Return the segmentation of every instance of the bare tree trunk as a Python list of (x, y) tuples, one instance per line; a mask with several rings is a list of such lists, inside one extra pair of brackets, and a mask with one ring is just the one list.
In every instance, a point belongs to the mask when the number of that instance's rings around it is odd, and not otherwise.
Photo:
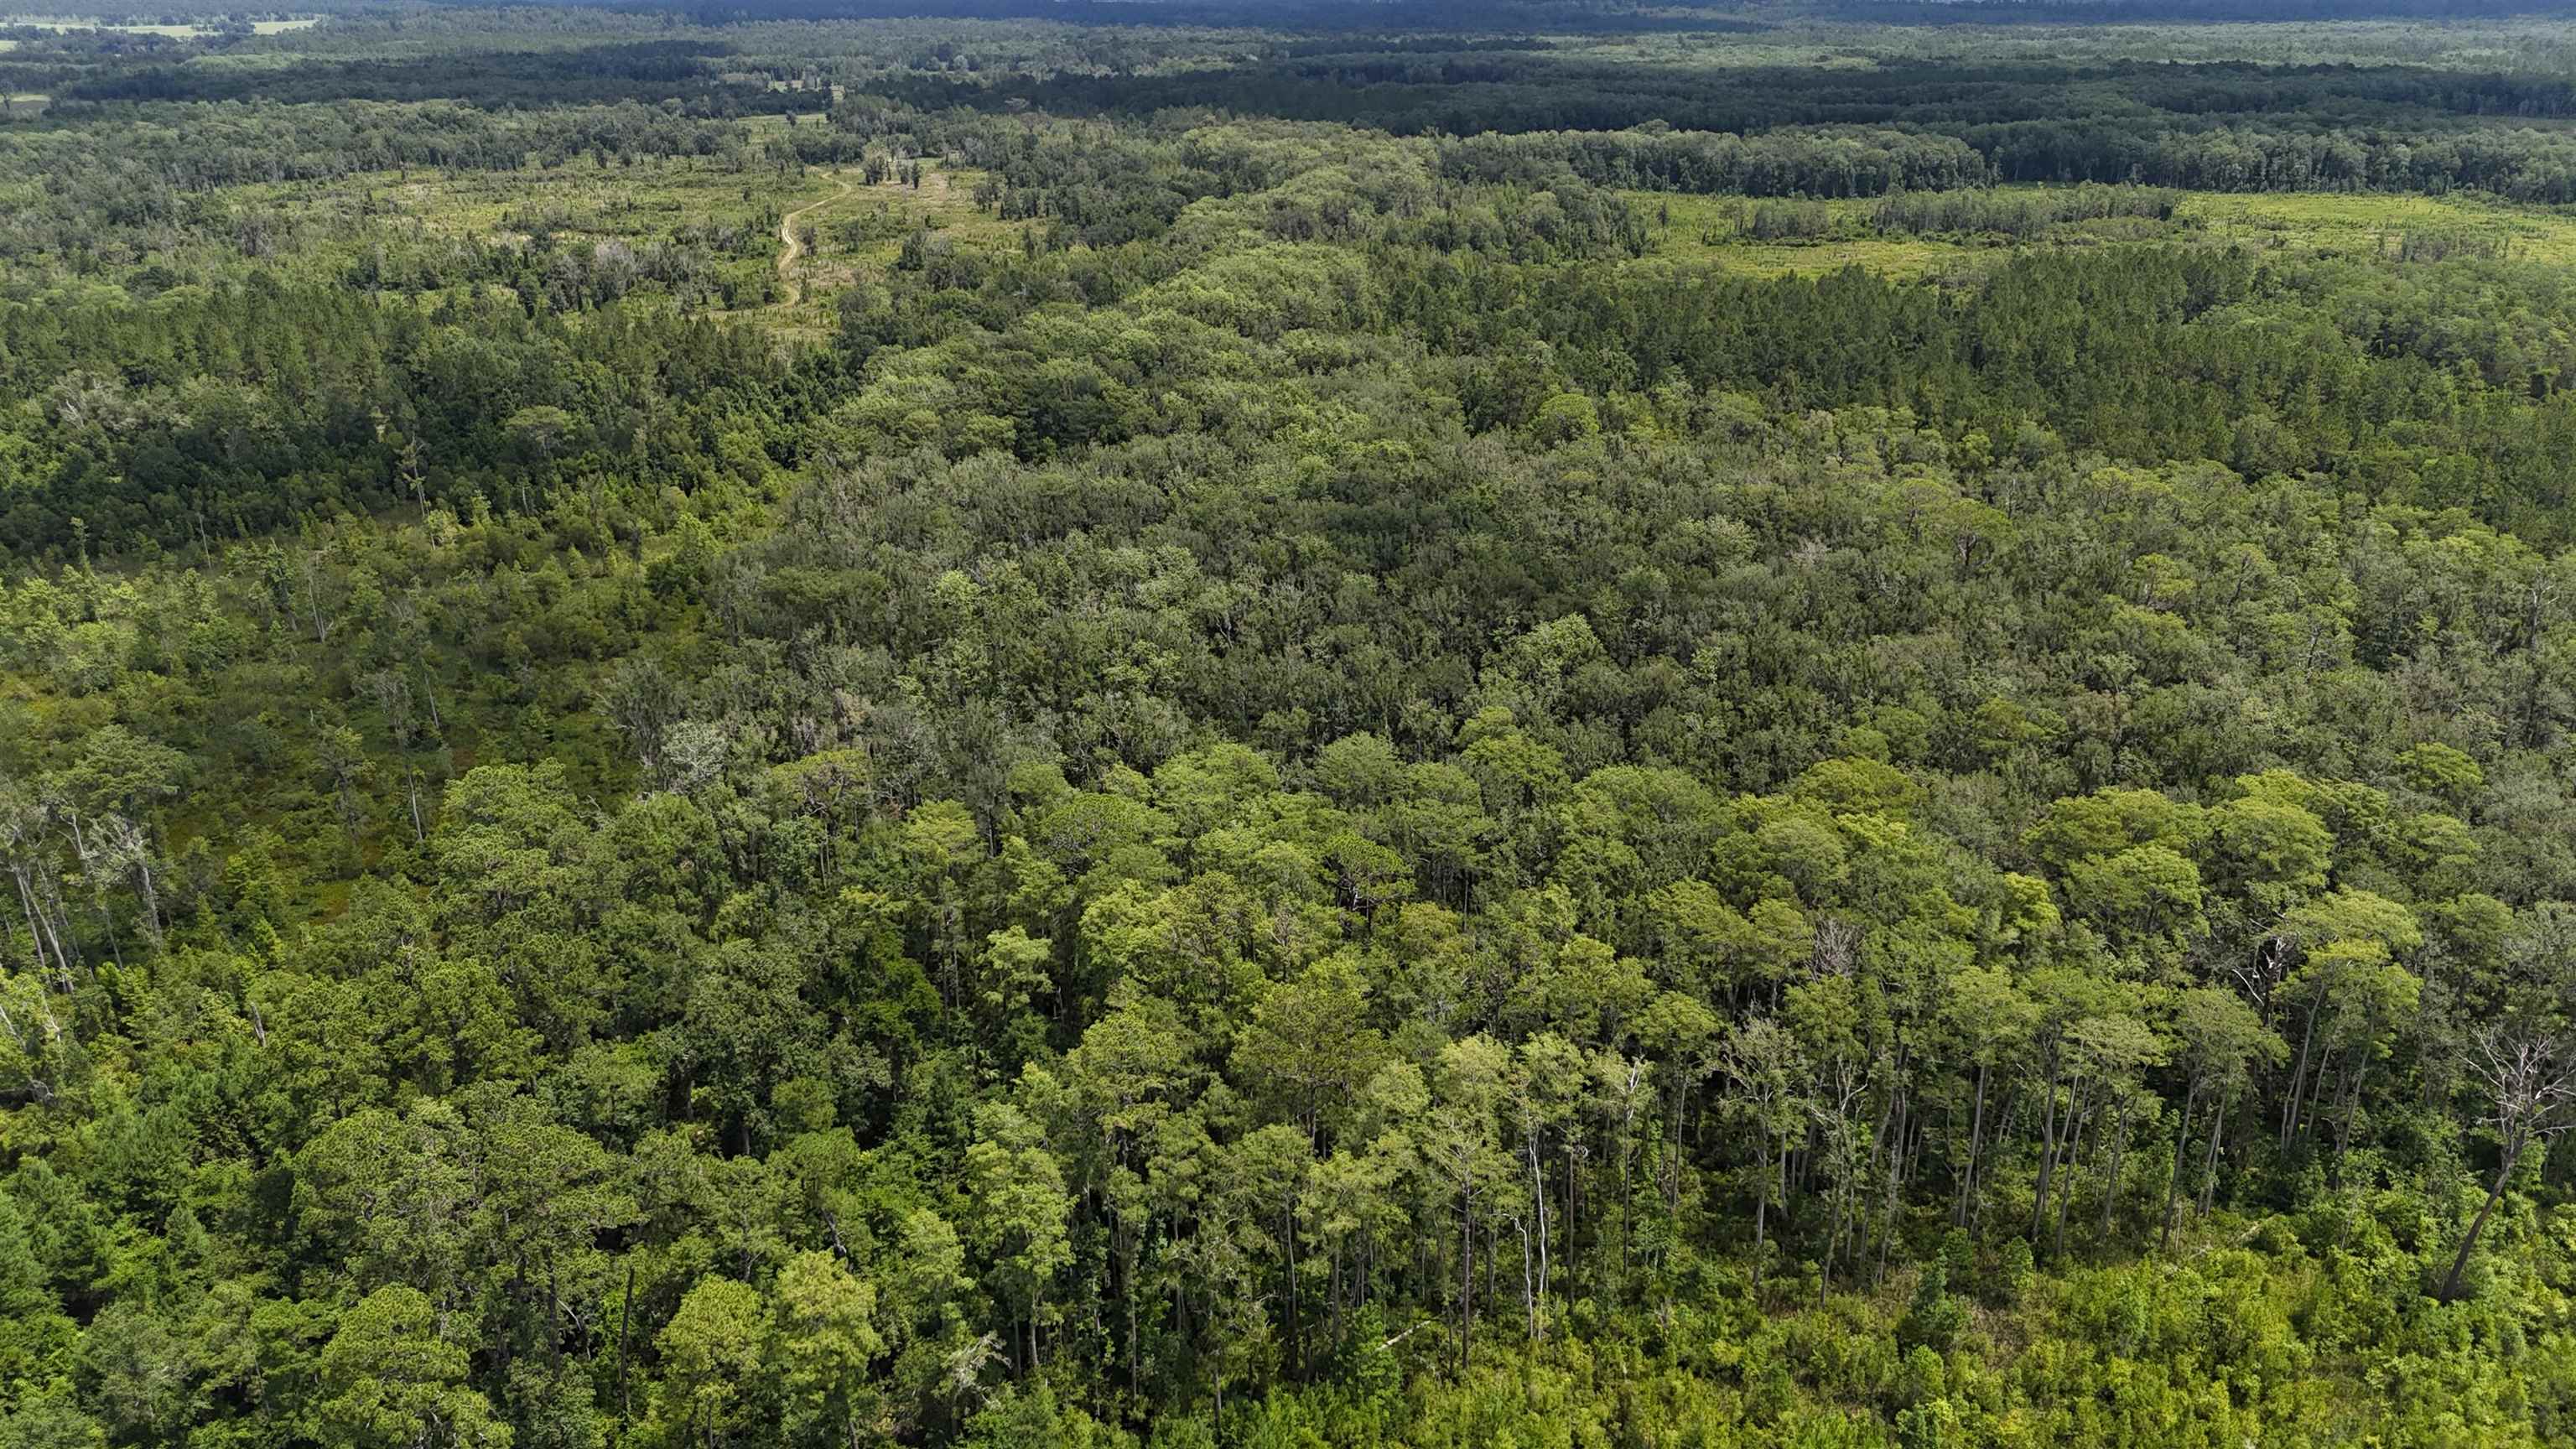
[(1538, 1334), (1538, 1304), (1535, 1280), (1534, 1258), (1528, 1222), (1522, 1214), (1514, 1213), (1513, 1221), (1522, 1250), (1523, 1261), (1524, 1299), (1529, 1342), (1536, 1343)]
[[(1752, 1276), (1752, 1287), (1758, 1304), (1763, 1278), (1768, 1201), (1775, 1164), (1766, 1139), (1764, 1157), (1757, 1174), (1757, 1201), (1755, 1249)], [(1785, 1135), (1777, 1160), (1777, 1171), (1784, 1176), (1786, 1171)]]
[(1463, 1377), (1469, 1358), (1472, 1332), (1474, 1252), (1472, 1216), (1472, 1176), (1462, 1179), (1461, 1208), (1462, 1235), (1462, 1261), (1460, 1295), (1460, 1334), (1457, 1358), (1457, 1372)]
[(1886, 1192), (1877, 1239), (1878, 1256), (1872, 1277), (1873, 1288), (1883, 1282), (1891, 1243), (1895, 1234), (1900, 1205), (1910, 1104), (1901, 1085), (1896, 1090), (1894, 1113), (1894, 1139), (1890, 1147), (1887, 1167)]
[(2505, 1191), (2520, 1156), (2521, 1143), (2514, 1143), (2508, 1147), (2490, 1191), (2461, 1246), (2448, 1273), (2438, 1296), (2446, 1302), (2456, 1299), (2461, 1277), (2486, 1224)]
[(2199, 1216), (2205, 1218), (2211, 1211), (2219, 1156), (2229, 1108), (2232, 1104), (2232, 1094), (2230, 1099), (2223, 1100), (2214, 1114), (2208, 1148), (2205, 1158), (2203, 1180), (2198, 1197), (2197, 1210)]
[[(39, 877), (45, 891), (39, 902), (39, 920), (43, 923), (57, 962), (62, 989), (68, 994), (76, 987), (72, 971), (80, 962), (76, 933), (71, 930), (67, 909), (61, 897), (59, 881), (49, 876)], [(72, 945), (66, 946), (66, 936), (71, 937)]]
[[(1578, 1190), (1580, 1177), (1577, 1138), (1580, 1134), (1580, 1126), (1571, 1123), (1565, 1147), (1563, 1170), (1564, 1180), (1563, 1216), (1570, 1260), (1578, 1250), (1579, 1217), (1578, 1212)], [(1569, 1274), (1574, 1274), (1575, 1268), (1569, 1261)]]
[(635, 1267), (630, 1257), (619, 1334), (616, 1384), (618, 1397), (618, 1427), (611, 1443), (622, 1441), (630, 1411), (627, 1382), (628, 1343), (631, 1329)]
[(1961, 1176), (1954, 1214), (1954, 1226), (1966, 1227), (1969, 1203), (1975, 1187), (1983, 1138), (1983, 1118), (1991, 1068), (1989, 1063), (1979, 1062), (1972, 1115), (1972, 1130), (1965, 1168)]
[(2034, 1193), (2034, 1211), (2029, 1235), (2034, 1249), (2045, 1224), (2049, 1191), (2056, 1163), (2057, 1146), (2055, 1104), (2054, 1054), (2052, 1050), (2049, 1070), (2044, 1074), (2042, 1100), (2043, 1108), (2042, 1126), (2044, 1150)]
[(1134, 1229), (1121, 1212), (1117, 1222), (1122, 1268), (1121, 1276), (1127, 1323), (1126, 1345), (1131, 1393), (1141, 1393), (1140, 1353), (1137, 1339), (1139, 1285), (1135, 1282), (1137, 1251)]
[(2200, 1088), (2200, 1076), (2196, 1071), (2190, 1079), (2162, 1214), (2159, 1243), (2160, 1248), (2169, 1246), (2175, 1205), (2183, 1161), (2188, 1149), (2192, 1118)]
[(2294, 1139), (2299, 1119), (2300, 1100), (2312, 1049), (2317, 1018), (2323, 1013), (2329, 993), (2321, 993), (2318, 1000), (2312, 1004), (2303, 1030), (2302, 1043), (2286, 1097), (2280, 1145), (2286, 1151)]
[(1533, 1132), (1527, 1137), (1527, 1150), (1532, 1176), (1532, 1197), (1537, 1220), (1537, 1287), (1538, 1306), (1534, 1307), (1532, 1318), (1532, 1338), (1534, 1343), (1543, 1337), (1544, 1327), (1542, 1309), (1546, 1299), (1549, 1279), (1549, 1201), (1541, 1163), (1538, 1134)]
[(2127, 1098), (2115, 1094), (2113, 1103), (2114, 1119), (2109, 1145), (2108, 1162), (2100, 1223), (2100, 1233), (2104, 1242), (2108, 1241), (2121, 1182), (2121, 1170), (2124, 1154)]
[(2075, 1164), (2081, 1149), (2084, 1128), (2090, 1113), (2082, 1106), (2083, 1084), (2079, 1081), (2074, 1090), (2067, 1121), (2069, 1127), (2052, 1251), (2053, 1256), (2063, 1259), (2069, 1210), (2075, 1183)]
[[(47, 958), (45, 932), (39, 920), (36, 899), (30, 887), (26, 868), (12, 862), (11, 871), (19, 891), (31, 934), (31, 945), (35, 954), (35, 965), (40, 973), (46, 968)], [(68, 965), (64, 963), (64, 978), (68, 981)]]
[[(2021, 1121), (2023, 1101), (2017, 1085), (2008, 1084), (1999, 1117), (1998, 1126), (1991, 1139), (1993, 1146), (1998, 1147), (2013, 1140), (2015, 1130)], [(1967, 1228), (1972, 1242), (1981, 1241), (1985, 1200), (1981, 1195), (1970, 1197)]]
[(147, 927), (154, 947), (157, 952), (163, 944), (164, 928), (158, 909), (157, 884), (148, 860), (138, 853), (135, 866), (138, 892), (144, 905)]

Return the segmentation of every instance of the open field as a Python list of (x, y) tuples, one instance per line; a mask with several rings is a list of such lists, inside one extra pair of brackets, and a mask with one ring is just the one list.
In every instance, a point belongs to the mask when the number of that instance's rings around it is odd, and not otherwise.
[[(2576, 265), (2576, 209), (2499, 202), (2484, 197), (2373, 193), (2189, 193), (2167, 223), (2131, 219), (2060, 223), (2023, 245), (2077, 247), (2148, 238), (2240, 245), (2306, 255), (2399, 256), (2409, 245), (2439, 244), (2498, 259)], [(2016, 243), (1999, 233), (1919, 235), (1874, 230), (1875, 198), (1773, 204), (1736, 197), (1630, 192), (1647, 220), (1651, 259), (1717, 266), (1751, 275), (1813, 275), (1853, 266), (1895, 277), (1927, 277), (1974, 271), (2012, 255)], [(1748, 221), (1765, 205), (1817, 208), (1832, 218), (1828, 236), (1812, 239), (1763, 239), (1747, 234)], [(1996, 195), (2042, 195), (2043, 187), (2000, 187)]]
[[(1753, 275), (1819, 274), (1855, 265), (1892, 276), (1924, 276), (1972, 263), (1989, 252), (2000, 258), (2005, 249), (1946, 239), (1867, 235), (1843, 236), (1828, 240), (1790, 242), (1758, 240), (1745, 234), (1745, 219), (1762, 203), (1739, 197), (1648, 193), (1629, 193), (1647, 218), (1651, 258), (1709, 264)], [(1877, 203), (1869, 198), (1815, 203), (1831, 211), (1837, 226), (1863, 230)]]
[[(198, 38), (220, 33), (217, 27), (194, 24), (161, 24), (111, 21), (87, 17), (39, 16), (0, 17), (0, 28), (35, 28), (60, 33), (94, 30), (105, 30), (178, 39)], [(250, 21), (251, 32), (256, 35), (273, 35), (309, 29), (322, 23), (320, 17), (297, 18)]]
[(2177, 219), (2217, 237), (2260, 245), (2348, 255), (2394, 254), (2407, 237), (2462, 237), (2493, 245), (2506, 259), (2576, 265), (2576, 210), (2516, 205), (2467, 196), (2302, 193), (2245, 195), (2203, 193), (2188, 197)]
[(829, 299), (865, 276), (882, 275), (897, 265), (908, 241), (918, 234), (925, 249), (990, 249), (1009, 244), (1021, 225), (997, 220), (971, 199), (982, 172), (925, 165), (917, 188), (900, 179), (867, 183), (856, 166), (810, 179), (817, 198), (803, 202), (781, 225), (778, 296), (762, 312), (764, 321), (790, 335), (816, 336), (829, 318)]
[(303, 249), (353, 264), (392, 247), (435, 258), (469, 246), (538, 247), (548, 255), (618, 246), (635, 255), (660, 247), (684, 248), (705, 262), (707, 282), (681, 298), (684, 306), (721, 315), (758, 317), (792, 335), (819, 337), (830, 316), (830, 299), (861, 277), (891, 270), (916, 232), (927, 250), (1015, 246), (1022, 223), (1000, 221), (973, 201), (982, 171), (925, 164), (917, 188), (898, 178), (869, 184), (859, 166), (782, 171), (774, 166), (683, 157), (603, 168), (591, 161), (502, 172), (369, 172), (323, 182), (266, 183), (220, 192), (222, 209), (238, 217), (270, 217), (299, 236)]

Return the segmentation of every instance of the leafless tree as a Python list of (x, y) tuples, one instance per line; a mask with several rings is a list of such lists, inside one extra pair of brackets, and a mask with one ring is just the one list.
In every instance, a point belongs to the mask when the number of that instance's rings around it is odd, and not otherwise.
[(2472, 1224), (2437, 1296), (2448, 1302), (2457, 1296), (2460, 1280), (2482, 1232), (2507, 1187), (2525, 1151), (2535, 1142), (2544, 1142), (2576, 1125), (2576, 1059), (2564, 1034), (2539, 1032), (2508, 1025), (2492, 1029), (2480, 1035), (2469, 1069), (2488, 1086), (2494, 1109), (2486, 1120), (2495, 1129), (2502, 1153), (2499, 1168), (2487, 1198)]
[(669, 792), (688, 795), (721, 774), (734, 744), (735, 732), (721, 724), (698, 721), (682, 721), (671, 728), (664, 739), (664, 750), (658, 773)]
[(410, 749), (416, 734), (409, 683), (398, 668), (387, 667), (371, 671), (359, 683), (384, 716), (392, 742), (397, 750)]
[(109, 876), (130, 876), (140, 903), (144, 906), (146, 930), (156, 951), (163, 945), (163, 928), (158, 907), (158, 880), (149, 830), (127, 818), (111, 812), (95, 817), (90, 849), (84, 856), (84, 864), (103, 867)]

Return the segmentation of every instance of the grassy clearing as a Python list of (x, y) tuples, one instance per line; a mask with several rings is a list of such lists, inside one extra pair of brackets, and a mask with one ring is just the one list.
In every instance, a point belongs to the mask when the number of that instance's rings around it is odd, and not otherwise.
[(596, 239), (655, 240), (689, 224), (737, 224), (764, 230), (781, 210), (795, 203), (796, 188), (772, 173), (740, 171), (696, 160), (604, 169), (588, 161), (513, 172), (420, 174), (397, 178), (378, 173), (366, 178), (364, 190), (384, 211), (440, 233), (462, 236), (523, 238), (541, 224), (547, 231)]
[[(1647, 219), (1651, 260), (1710, 266), (1751, 275), (1817, 275), (1853, 265), (1898, 278), (1957, 276), (1994, 264), (2020, 246), (2086, 247), (2120, 239), (2152, 239), (2243, 246), (2300, 255), (2396, 258), (2409, 244), (2448, 243), (2452, 252), (2553, 265), (2576, 265), (2576, 209), (2511, 204), (2479, 197), (2340, 193), (2186, 194), (2172, 221), (2067, 222), (2019, 243), (1995, 234), (1915, 235), (1873, 232), (1874, 200), (1860, 199), (1817, 203), (1831, 216), (1831, 236), (1810, 240), (1765, 240), (1745, 235), (1744, 224), (1759, 203), (1741, 198), (1629, 192)], [(2014, 187), (2001, 190), (2037, 193), (2045, 187)]]
[(944, 169), (926, 165), (919, 188), (896, 181), (868, 184), (856, 166), (816, 180), (812, 195), (820, 199), (792, 221), (800, 242), (796, 257), (782, 266), (782, 302), (764, 310), (768, 320), (793, 332), (819, 331), (827, 324), (829, 298), (869, 275), (882, 275), (896, 265), (908, 238), (919, 232), (929, 248), (997, 249), (1016, 245), (1021, 223), (1001, 221), (975, 204), (972, 194), (984, 173), (969, 168)]
[(2464, 196), (2432, 197), (2409, 195), (2295, 193), (2255, 195), (2195, 194), (2187, 199), (2178, 218), (2215, 238), (2325, 254), (2352, 255), (2396, 254), (2408, 237), (2465, 237), (2490, 245), (2510, 260), (2576, 265), (2576, 214), (2565, 209), (2511, 204)]
[[(453, 246), (525, 246), (542, 235), (554, 256), (620, 243), (642, 256), (658, 246), (680, 246), (697, 269), (681, 301), (715, 315), (754, 316), (793, 335), (819, 336), (831, 323), (833, 297), (864, 278), (890, 271), (916, 233), (931, 250), (1016, 248), (1022, 223), (1002, 221), (975, 204), (974, 192), (984, 173), (925, 164), (918, 188), (895, 181), (868, 184), (859, 166), (797, 170), (692, 157), (603, 166), (586, 157), (566, 164), (493, 172), (379, 171), (319, 181), (261, 183), (224, 188), (203, 202), (210, 225), (163, 248), (155, 259), (187, 276), (231, 275), (247, 265), (238, 237), (255, 232), (319, 265), (418, 278)], [(42, 96), (9, 97), (13, 117), (30, 118), (45, 105)], [(430, 305), (448, 289), (434, 281), (420, 299)], [(637, 284), (648, 293), (662, 284), (648, 275)], [(403, 259), (424, 256), (433, 263), (413, 269)], [(547, 275), (550, 263), (540, 256), (533, 269)], [(487, 272), (481, 282), (449, 285), (497, 286)], [(14, 202), (0, 187), (0, 209)]]
[(917, 227), (927, 228), (934, 245), (979, 249), (1016, 245), (1021, 224), (1001, 220), (975, 204), (972, 193), (985, 174), (969, 168), (945, 169), (926, 168), (919, 189), (892, 182), (858, 187), (849, 201), (835, 208), (826, 225), (839, 234), (818, 244), (817, 257), (834, 256), (852, 270), (891, 267), (899, 254), (905, 237)]
[[(77, 31), (102, 30), (179, 39), (201, 38), (219, 33), (215, 27), (192, 24), (164, 24), (117, 22), (87, 17), (41, 16), (0, 17), (0, 27), (34, 28), (60, 33)], [(254, 35), (274, 35), (312, 28), (320, 23), (319, 16), (293, 19), (252, 21), (249, 28)]]
[(830, 189), (820, 178), (736, 168), (713, 161), (690, 158), (605, 168), (587, 159), (563, 165), (502, 172), (372, 172), (321, 182), (278, 183), (229, 188), (220, 197), (235, 212), (276, 216), (311, 231), (301, 243), (307, 252), (352, 258), (383, 240), (523, 243), (542, 230), (560, 247), (618, 241), (639, 248), (673, 240), (684, 231), (729, 285), (757, 291), (775, 261), (777, 219), (789, 209)]
[[(1735, 197), (1640, 192), (1628, 194), (1648, 220), (1649, 259), (1717, 267), (1756, 276), (1817, 275), (1854, 265), (1897, 278), (1943, 275), (2004, 255), (2000, 242), (1904, 236), (1851, 235), (1816, 241), (1761, 241), (1742, 234), (1743, 220), (1758, 203)], [(1876, 203), (1870, 199), (1827, 201), (1838, 229), (1864, 230)]]

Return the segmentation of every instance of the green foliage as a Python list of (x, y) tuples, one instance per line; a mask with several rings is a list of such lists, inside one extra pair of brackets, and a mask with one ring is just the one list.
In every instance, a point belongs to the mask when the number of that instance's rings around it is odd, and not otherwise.
[[(2046, 31), (2093, 69), (1987, 54), (1995, 33), (1749, 19), (1723, 43), (1552, 8), (1550, 38), (910, 21), (667, 28), (609, 11), (361, 15), (270, 37), (18, 36), (0, 77), (59, 93), (0, 155), (0, 1446), (544, 1446), (2558, 1443), (2575, 1427), (2563, 1069), (2576, 1043), (2576, 599), (2566, 367), (2576, 295), (2544, 260), (2479, 241), (2317, 246), (2254, 220), (2459, 211), (2396, 191), (2558, 197), (2569, 44), (2559, 21), (2445, 28), (2429, 62), (2349, 25)], [(1883, 243), (1957, 270), (1755, 266), (1772, 246), (1865, 261)], [(2211, 190), (2320, 184), (2383, 194), (2226, 200)], [(2490, 199), (2477, 214), (2545, 238), (2552, 219)]]

